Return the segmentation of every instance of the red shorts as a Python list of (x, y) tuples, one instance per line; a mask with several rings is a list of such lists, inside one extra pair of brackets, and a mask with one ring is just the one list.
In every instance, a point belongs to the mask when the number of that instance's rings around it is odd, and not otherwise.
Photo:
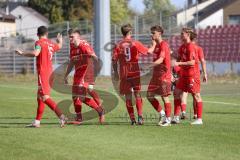
[(51, 86), (53, 82), (53, 77), (49, 76), (51, 75), (43, 74), (38, 74), (38, 95), (42, 96), (46, 95), (50, 95), (51, 90)]
[(95, 80), (94, 73), (88, 72), (87, 71), (84, 77), (84, 83), (88, 83), (90, 85), (94, 85), (95, 84)]
[(152, 77), (152, 79), (150, 81), (148, 88), (148, 92), (151, 92), (159, 95), (165, 97), (171, 95), (171, 80), (164, 79)]
[(135, 78), (129, 78), (131, 77), (125, 79), (121, 79), (120, 82), (120, 94), (124, 95), (127, 94), (131, 94), (132, 92), (132, 88), (134, 92), (140, 92), (141, 90), (141, 84), (140, 79), (139, 77)]
[(87, 90), (87, 88), (85, 86), (81, 85), (73, 85), (72, 88), (72, 97), (86, 96)]
[(177, 83), (176, 88), (177, 88), (183, 91), (183, 92), (194, 93), (200, 93), (200, 78), (186, 77), (180, 77)]

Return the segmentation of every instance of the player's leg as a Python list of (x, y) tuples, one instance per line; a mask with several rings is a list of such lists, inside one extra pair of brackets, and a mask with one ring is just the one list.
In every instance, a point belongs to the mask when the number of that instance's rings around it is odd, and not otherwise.
[(147, 94), (147, 98), (150, 103), (151, 103), (154, 108), (159, 114), (159, 123), (163, 123), (162, 122), (165, 118), (165, 112), (162, 108), (162, 107), (159, 102), (155, 97), (155, 93), (150, 91), (148, 91)]
[(193, 119), (197, 119), (197, 103), (194, 97), (193, 98), (193, 106), (194, 114)]
[(40, 122), (42, 118), (43, 113), (45, 108), (45, 104), (44, 103), (40, 97), (37, 97), (37, 101), (38, 105), (36, 118), (35, 119), (33, 123), (29, 125), (25, 126), (28, 127), (32, 127), (39, 128), (40, 126)]
[(60, 122), (60, 127), (64, 127), (64, 126), (66, 122), (66, 118), (62, 112), (58, 107), (57, 105), (52, 99), (49, 95), (43, 95), (41, 98), (46, 105), (48, 105), (51, 110), (54, 111), (58, 118), (59, 118)]
[(140, 91), (141, 93), (141, 88), (140, 77), (136, 78), (133, 78), (131, 81), (132, 86), (131, 86), (133, 89), (135, 98), (137, 111), (138, 115), (138, 123), (139, 125), (143, 125), (144, 121), (143, 116), (143, 110), (142, 112), (143, 108), (142, 110), (143, 105), (141, 104), (143, 104), (141, 95)]
[(199, 125), (203, 124), (202, 119), (202, 114), (203, 106), (202, 99), (200, 93), (193, 93), (194, 98), (196, 102), (197, 114), (197, 119), (193, 122), (190, 124), (195, 125)]
[(93, 98), (90, 98), (86, 96), (87, 90), (88, 89), (84, 87), (80, 87), (80, 95), (79, 97), (81, 101), (87, 105), (92, 108), (97, 112), (99, 116), (99, 121), (101, 125), (105, 120), (104, 111), (104, 109), (102, 107), (97, 104)]
[(75, 96), (72, 97), (75, 113), (76, 113), (75, 121), (72, 123), (77, 124), (81, 124), (83, 120), (82, 113), (82, 102), (79, 97)]
[(132, 102), (132, 84), (126, 79), (121, 79), (120, 82), (120, 94), (125, 96), (125, 102), (127, 110), (128, 113), (130, 118), (131, 122), (132, 125), (136, 124), (136, 122), (134, 114), (134, 110)]
[(134, 91), (134, 95), (136, 100), (136, 106), (138, 114), (138, 123), (139, 125), (143, 125), (144, 121), (143, 116), (142, 105), (143, 101), (142, 103), (142, 98), (140, 92), (138, 91)]
[(94, 99), (97, 104), (97, 105), (101, 106), (101, 103), (100, 98), (98, 94), (94, 89), (94, 85), (93, 84), (89, 84), (88, 87), (87, 91), (90, 96)]
[(187, 118), (186, 115), (186, 106), (187, 102), (188, 92), (183, 92), (181, 98), (181, 119), (186, 119)]
[(129, 115), (131, 122), (132, 125), (136, 124), (135, 115), (134, 114), (134, 110), (132, 102), (132, 93), (127, 93), (129, 94), (125, 94), (125, 99), (127, 111)]
[(76, 114), (75, 121), (72, 123), (77, 124), (81, 124), (83, 119), (82, 118), (82, 102), (79, 97), (79, 91), (80, 93), (79, 85), (73, 84), (72, 89), (72, 98), (75, 111)]
[(166, 117), (164, 121), (161, 121), (163, 122), (158, 124), (161, 126), (171, 126), (171, 105), (170, 101), (169, 96), (162, 96), (162, 99), (164, 103), (165, 111), (166, 116), (164, 117)]
[(181, 99), (182, 91), (180, 89), (176, 88), (175, 87), (174, 94), (174, 116), (172, 120), (173, 125), (174, 124), (176, 124), (180, 123), (179, 116), (180, 116), (181, 104)]

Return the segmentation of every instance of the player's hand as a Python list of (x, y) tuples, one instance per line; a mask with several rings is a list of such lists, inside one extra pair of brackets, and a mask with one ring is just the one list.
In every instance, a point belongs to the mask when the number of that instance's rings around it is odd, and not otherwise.
[(156, 41), (152, 39), (152, 46), (156, 47), (154, 46), (156, 46)]
[(61, 34), (59, 32), (57, 35), (57, 41), (58, 43), (62, 43), (63, 39)]
[(174, 64), (174, 66), (179, 66), (179, 62), (175, 61)]
[(15, 53), (19, 55), (23, 55), (24, 52), (22, 50), (18, 49), (17, 50), (16, 48)]
[(207, 83), (207, 74), (204, 74), (203, 78), (203, 82)]

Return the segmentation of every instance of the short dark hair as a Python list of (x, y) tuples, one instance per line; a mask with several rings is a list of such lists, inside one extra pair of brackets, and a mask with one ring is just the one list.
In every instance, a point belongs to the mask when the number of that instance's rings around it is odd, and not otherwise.
[(47, 34), (48, 32), (48, 28), (45, 26), (40, 26), (39, 28), (38, 26), (37, 33), (38, 36), (43, 36)]
[(189, 27), (186, 27), (182, 29), (182, 31), (190, 34), (190, 40), (192, 41), (197, 37), (197, 33), (195, 33), (193, 29)]
[(126, 24), (122, 26), (121, 29), (122, 35), (125, 36), (130, 32), (132, 31), (132, 25), (130, 24)]
[(164, 31), (163, 28), (159, 25), (155, 25), (153, 26), (152, 26), (150, 30), (151, 30), (152, 33), (154, 31), (161, 32), (162, 35)]
[(81, 35), (81, 31), (77, 28), (76, 28), (72, 30), (71, 35), (72, 33), (76, 33), (80, 35)]
[(73, 29), (71, 27), (68, 31), (68, 35), (71, 35), (73, 31)]

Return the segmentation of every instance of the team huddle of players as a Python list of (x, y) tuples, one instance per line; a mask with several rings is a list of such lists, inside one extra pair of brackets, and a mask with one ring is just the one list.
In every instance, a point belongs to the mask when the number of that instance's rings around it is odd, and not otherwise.
[[(179, 123), (181, 118), (186, 118), (186, 101), (188, 92), (192, 94), (194, 102), (194, 115), (195, 121), (190, 124), (203, 124), (202, 119), (202, 102), (200, 94), (200, 72), (199, 63), (202, 63), (204, 81), (207, 81), (206, 67), (201, 47), (194, 42), (196, 35), (191, 28), (182, 28), (181, 36), (183, 43), (179, 50), (177, 59), (174, 63), (174, 67), (171, 67), (171, 51), (167, 42), (162, 39), (163, 29), (158, 25), (151, 27), (152, 44), (149, 48), (145, 47), (141, 42), (131, 39), (132, 27), (129, 23), (121, 27), (123, 38), (115, 46), (112, 53), (112, 64), (114, 79), (119, 81), (119, 93), (125, 96), (126, 106), (132, 125), (137, 124), (141, 125), (144, 123), (142, 106), (143, 104), (141, 94), (141, 84), (140, 71), (153, 69), (152, 77), (148, 86), (147, 95), (148, 100), (159, 114), (160, 118), (158, 125), (163, 126), (168, 126)], [(76, 115), (76, 119), (70, 123), (79, 124), (83, 123), (82, 110), (82, 102), (95, 110), (99, 116), (99, 121), (102, 125), (105, 119), (104, 114), (104, 108), (101, 103), (99, 95), (93, 90), (94, 82), (93, 60), (98, 61), (97, 57), (89, 43), (80, 37), (80, 32), (78, 29), (72, 30), (68, 32), (70, 43), (70, 54), (69, 61), (64, 78), (65, 84), (68, 84), (68, 76), (73, 69), (75, 70), (73, 79), (72, 90), (72, 97)], [(20, 55), (33, 57), (37, 58), (38, 89), (37, 98), (38, 104), (37, 115), (33, 123), (27, 127), (40, 127), (40, 121), (44, 112), (45, 104), (49, 106), (56, 114), (59, 118), (61, 128), (67, 123), (67, 119), (50, 96), (50, 88), (52, 81), (52, 59), (53, 53), (61, 49), (63, 41), (61, 35), (57, 35), (57, 43), (54, 43), (47, 39), (48, 33), (46, 26), (39, 26), (37, 33), (39, 39), (35, 44), (35, 49), (32, 51), (24, 51), (17, 49), (16, 52)], [(152, 63), (140, 68), (138, 62), (140, 54), (152, 54), (153, 58)], [(173, 82), (175, 83), (174, 94), (174, 115), (171, 119), (171, 104), (169, 99)], [(134, 112), (132, 94), (135, 98), (138, 117), (136, 122)], [(164, 103), (164, 111), (155, 96), (160, 95)], [(178, 78), (172, 74), (177, 74)], [(182, 109), (182, 114), (180, 114)]]

